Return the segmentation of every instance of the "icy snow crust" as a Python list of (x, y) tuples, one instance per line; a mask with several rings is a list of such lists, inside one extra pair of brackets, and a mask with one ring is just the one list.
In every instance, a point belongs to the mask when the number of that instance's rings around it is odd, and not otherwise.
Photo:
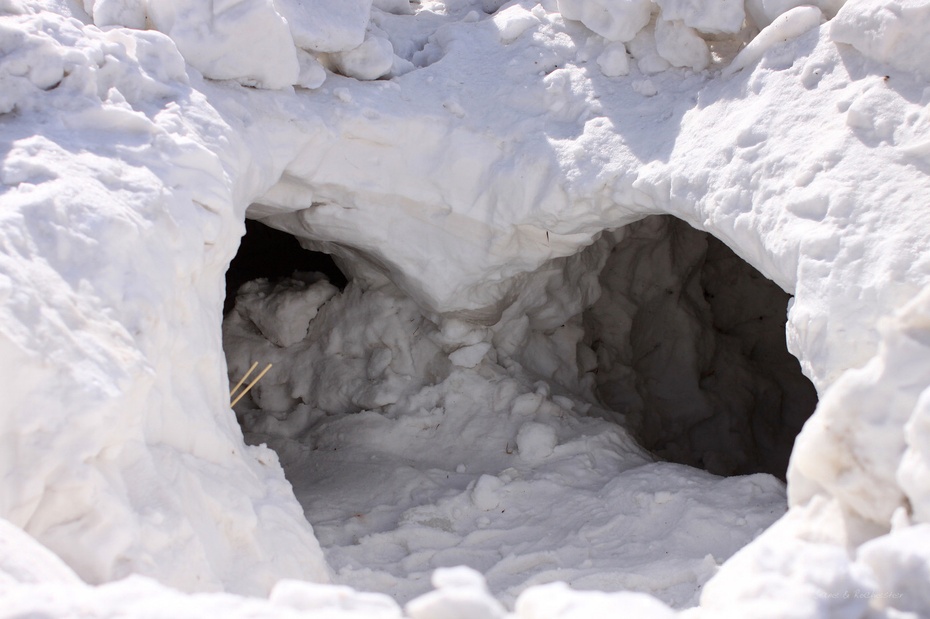
[[(929, 192), (927, 2), (424, 2), (418, 7), (378, 0), (366, 21), (340, 7), (367, 2), (0, 0), (0, 359), (7, 388), (0, 418), (0, 616), (675, 617), (920, 617), (930, 609)], [(600, 293), (597, 277), (611, 247), (606, 234), (652, 214), (670, 214), (714, 235), (792, 295), (787, 341), (821, 396), (817, 413), (800, 433), (787, 478), (790, 510), (778, 519), (783, 487), (767, 475), (725, 479), (650, 458), (623, 428), (598, 417), (586, 375), (580, 318)], [(284, 349), (238, 313), (226, 325), (232, 375), (253, 355), (278, 363), (240, 415), (281, 452), (295, 487), (328, 484), (364, 493), (316, 503), (303, 493), (305, 518), (273, 450), (246, 445), (229, 403), (220, 325), (224, 274), (248, 213), (335, 254), (354, 280), (344, 294), (303, 279), (307, 294), (263, 315)], [(417, 597), (402, 608), (391, 597), (325, 584), (335, 579)], [(295, 306), (320, 312), (297, 329)], [(569, 591), (560, 581), (619, 593)]]

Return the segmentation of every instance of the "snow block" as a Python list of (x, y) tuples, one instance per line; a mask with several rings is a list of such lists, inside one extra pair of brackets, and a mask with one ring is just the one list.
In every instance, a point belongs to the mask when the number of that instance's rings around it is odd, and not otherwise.
[(278, 11), (287, 21), (295, 44), (302, 49), (319, 52), (338, 52), (351, 50), (362, 44), (370, 18), (372, 0), (274, 0), (274, 4)]
[(611, 41), (627, 42), (633, 39), (639, 31), (649, 23), (653, 6), (651, 0), (558, 0), (558, 8), (564, 18), (579, 21), (596, 33)]
[(276, 10), (272, 0), (241, 0), (234, 2), (202, 2), (198, 0), (161, 0), (149, 3), (148, 15), (155, 28), (166, 34), (174, 41), (187, 62), (210, 79), (234, 80), (246, 85), (271, 89), (279, 89), (294, 85), (298, 79), (299, 69), (295, 46), (287, 21)]

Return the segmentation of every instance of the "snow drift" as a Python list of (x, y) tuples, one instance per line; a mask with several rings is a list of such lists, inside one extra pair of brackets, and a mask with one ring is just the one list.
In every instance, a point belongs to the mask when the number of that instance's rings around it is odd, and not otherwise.
[[(290, 1), (4, 0), (0, 2), (0, 361), (7, 388), (0, 417), (1, 613), (285, 616), (309, 611), (335, 616), (505, 616), (504, 599), (519, 617), (674, 616), (667, 603), (689, 616), (917, 616), (927, 612), (930, 427), (928, 401), (928, 164), (927, 4), (919, 0), (784, 2), (571, 1), (495, 2)], [(788, 512), (774, 524), (785, 490), (769, 475), (722, 479), (652, 458), (599, 404), (585, 375), (584, 311), (595, 309), (612, 234), (650, 215), (672, 215), (718, 239), (791, 296), (786, 341), (821, 399), (795, 445), (787, 475)], [(252, 285), (252, 327), (238, 311), (225, 329), (232, 375), (256, 353), (269, 358), (295, 345), (302, 353), (281, 359), (241, 415), (246, 431), (277, 446), (246, 445), (229, 403), (221, 324), (224, 274), (249, 216), (288, 232), (310, 248), (331, 252), (352, 282), (341, 295), (312, 277), (281, 291)], [(408, 478), (436, 492), (332, 507), (340, 517), (328, 522), (312, 496), (301, 505), (283, 474), (303, 452), (286, 441), (320, 429), (322, 445), (356, 456), (381, 443), (389, 489)], [(400, 591), (406, 610), (389, 597), (325, 584), (333, 579)], [(677, 534), (690, 543), (668, 560), (648, 541)], [(345, 524), (355, 507), (373, 508), (381, 524)], [(540, 505), (574, 505), (585, 509), (526, 519)], [(271, 312), (265, 299), (284, 292), (298, 296)], [(621, 593), (573, 592), (553, 580)], [(418, 453), (405, 441), (418, 428), (427, 433)], [(457, 567), (471, 562), (487, 578)]]

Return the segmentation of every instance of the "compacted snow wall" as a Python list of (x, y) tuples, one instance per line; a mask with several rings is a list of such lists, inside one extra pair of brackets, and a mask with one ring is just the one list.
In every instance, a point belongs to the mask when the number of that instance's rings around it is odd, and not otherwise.
[[(391, 283), (426, 313), (470, 325), (459, 335), (504, 321), (531, 327), (518, 347), (491, 340), (534, 374), (570, 382), (532, 352), (545, 344), (531, 334), (556, 329), (587, 305), (584, 249), (601, 234), (653, 214), (672, 214), (719, 239), (792, 296), (787, 342), (821, 395), (818, 410), (802, 431), (788, 471), (789, 514), (720, 568), (690, 616), (859, 616), (892, 608), (925, 613), (928, 534), (928, 322), (927, 117), (928, 6), (919, 0), (824, 2), (779, 13), (795, 3), (735, 3), (629, 2), (618, 16), (594, 2), (428, 4), (412, 16), (403, 3), (359, 2), (348, 18), (335, 4), (252, 1), (237, 3), (6, 0), (0, 3), (0, 130), (3, 144), (0, 357), (8, 390), (3, 403), (0, 514), (15, 526), (3, 528), (0, 589), (11, 612), (95, 607), (103, 617), (142, 604), (284, 615), (290, 609), (336, 608), (369, 616), (401, 612), (383, 599), (281, 583), (269, 602), (181, 596), (140, 578), (97, 589), (84, 586), (37, 539), (92, 584), (140, 572), (182, 589), (266, 592), (278, 578), (328, 579), (323, 557), (270, 449), (246, 447), (230, 410), (219, 330), (224, 269), (234, 253), (245, 210), (338, 255), (360, 287)], [(432, 617), (457, 599), (479, 599), (474, 579), (445, 576), (435, 597), (407, 607), (411, 616)], [(523, 616), (551, 616), (592, 599), (550, 589), (527, 592), (515, 611)], [(600, 608), (640, 608), (639, 616), (669, 616), (658, 602), (620, 595)]]

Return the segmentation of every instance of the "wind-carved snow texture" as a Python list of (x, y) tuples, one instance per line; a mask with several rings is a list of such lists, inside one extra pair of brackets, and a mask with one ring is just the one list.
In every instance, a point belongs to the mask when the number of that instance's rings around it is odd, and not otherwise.
[[(700, 601), (685, 617), (917, 617), (926, 615), (930, 536), (928, 363), (930, 226), (924, 203), (930, 192), (927, 4), (921, 0), (690, 2), (517, 1), (374, 3), (331, 1), (205, 3), (192, 0), (0, 0), (0, 367), (6, 386), (0, 423), (0, 613), (4, 616), (238, 616), (449, 617), (675, 616), (675, 611), (648, 594), (581, 592), (533, 581), (568, 576), (576, 587), (647, 591), (681, 607)], [(682, 465), (656, 463), (631, 435), (584, 407), (597, 383), (579, 374), (584, 309), (595, 302), (612, 243), (606, 235), (650, 215), (672, 215), (713, 236), (789, 294), (787, 345), (818, 390), (819, 406), (798, 437), (787, 472), (788, 513), (736, 552), (772, 519), (783, 489), (770, 475), (722, 479)], [(316, 286), (305, 300), (320, 311), (306, 326), (331, 324), (333, 336), (294, 343), (313, 360), (325, 340), (339, 367), (314, 391), (270, 343), (240, 341), (278, 363), (254, 395), (267, 414), (242, 409), (243, 423), (274, 441), (292, 475), (299, 458), (368, 456), (370, 479), (339, 463), (308, 470), (308, 488), (359, 484), (377, 499), (331, 505), (302, 492), (299, 505), (272, 449), (246, 445), (231, 410), (220, 329), (224, 276), (247, 212), (337, 257), (353, 283), (339, 294), (305, 278), (288, 292)], [(334, 577), (412, 597), (427, 589), (427, 572), (450, 563), (479, 565), (492, 592), (514, 606), (505, 611), (474, 571), (438, 571), (428, 578), (436, 590), (401, 607), (391, 597), (320, 584)], [(306, 452), (287, 437), (316, 429), (324, 443)], [(378, 496), (407, 476), (429, 492)], [(270, 596), (188, 595), (168, 587)], [(361, 444), (390, 446), (381, 466)], [(416, 430), (426, 438), (398, 454), (397, 446)], [(301, 331), (277, 330), (280, 343), (292, 342)], [(665, 560), (663, 539), (683, 541)], [(303, 297), (279, 306), (283, 318)], [(368, 429), (339, 434), (340, 423)], [(350, 3), (364, 12), (340, 17)]]

